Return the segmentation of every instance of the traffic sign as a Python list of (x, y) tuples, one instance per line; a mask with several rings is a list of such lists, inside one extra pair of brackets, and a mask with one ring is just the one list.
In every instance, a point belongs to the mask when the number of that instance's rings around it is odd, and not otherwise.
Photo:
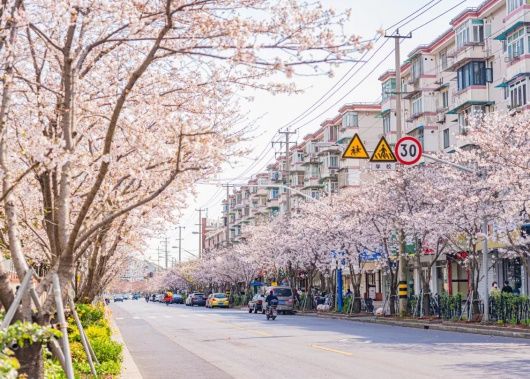
[(422, 154), (422, 146), (419, 140), (413, 137), (409, 136), (405, 136), (398, 140), (398, 142), (396, 143), (394, 152), (396, 157), (399, 162), (405, 165), (413, 165), (418, 162), (421, 158)]
[(357, 133), (356, 133), (351, 140), (348, 146), (344, 152), (342, 157), (343, 159), (347, 158), (356, 159), (368, 159), (369, 155), (360, 138)]
[(370, 165), (370, 169), (376, 171), (381, 171), (396, 170), (396, 163), (394, 162), (371, 162)]
[(370, 162), (396, 162), (396, 158), (392, 152), (392, 150), (390, 146), (383, 136), (378, 143), (376, 148), (373, 153), (371, 159), (370, 157)]

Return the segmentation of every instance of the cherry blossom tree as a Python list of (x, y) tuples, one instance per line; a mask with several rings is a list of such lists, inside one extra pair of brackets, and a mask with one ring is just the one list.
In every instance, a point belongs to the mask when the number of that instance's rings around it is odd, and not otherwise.
[[(145, 2), (6, 0), (1, 5), (0, 66), (2, 80), (0, 110), (0, 161), (3, 201), (2, 238), (20, 278), (28, 269), (28, 259), (38, 248), (47, 261), (48, 270), (36, 289), (44, 298), (41, 314), (33, 315), (26, 300), (17, 315), (17, 319), (47, 322), (53, 311), (50, 283), (52, 274), (58, 273), (65, 295), (83, 250), (90, 249), (104, 230), (112, 225), (120, 225), (121, 219), (134, 210), (152, 206), (162, 194), (176, 207), (181, 206), (193, 183), (218, 171), (221, 163), (238, 154), (236, 146), (244, 130), (232, 129), (241, 119), (236, 94), (246, 90), (291, 91), (295, 88), (280, 81), (277, 72), (290, 77), (306, 67), (323, 74), (331, 64), (354, 60), (354, 52), (371, 47), (358, 36), (342, 36), (339, 29), (346, 17), (322, 9), (319, 4), (257, 0), (160, 0)], [(24, 373), (33, 378), (42, 377), (41, 352), (21, 349), (19, 355)], [(0, 272), (0, 301), (7, 308), (14, 298), (4, 272)], [(24, 220), (38, 220), (28, 228)]]

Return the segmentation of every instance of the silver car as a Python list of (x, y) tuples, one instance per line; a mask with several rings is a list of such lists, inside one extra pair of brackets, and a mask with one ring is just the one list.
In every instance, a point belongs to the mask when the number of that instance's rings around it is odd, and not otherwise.
[(274, 295), (278, 298), (278, 306), (277, 308), (278, 312), (283, 314), (288, 313), (294, 313), (294, 295), (291, 287), (285, 286), (277, 286), (273, 287), (268, 287), (266, 291), (266, 295), (268, 295), (272, 289)]

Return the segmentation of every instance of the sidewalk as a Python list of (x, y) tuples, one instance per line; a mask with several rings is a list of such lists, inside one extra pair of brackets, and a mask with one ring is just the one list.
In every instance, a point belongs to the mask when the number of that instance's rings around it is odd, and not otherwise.
[(123, 353), (122, 372), (120, 377), (124, 379), (143, 379), (143, 378), (134, 360), (125, 343), (118, 327), (115, 321), (113, 316), (111, 314), (110, 318), (110, 322), (112, 331), (112, 337), (115, 341), (120, 343), (123, 347)]
[(332, 313), (296, 312), (300, 316), (309, 316), (332, 319), (339, 319), (351, 321), (370, 323), (376, 323), (396, 326), (457, 332), (480, 334), (484, 335), (530, 339), (530, 329), (526, 329), (511, 327), (504, 327), (493, 325), (483, 325), (475, 323), (465, 323), (437, 320), (428, 320), (396, 319), (385, 317), (376, 317), (372, 315), (347, 315)]

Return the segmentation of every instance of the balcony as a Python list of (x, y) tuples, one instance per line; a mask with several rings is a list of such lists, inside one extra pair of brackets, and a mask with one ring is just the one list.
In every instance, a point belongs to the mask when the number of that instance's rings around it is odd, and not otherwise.
[(304, 181), (304, 189), (313, 188), (320, 188), (321, 186), (320, 181), (318, 177), (312, 177), (310, 178), (306, 178)]
[(445, 71), (455, 71), (459, 68), (465, 64), (470, 61), (477, 60), (484, 60), (488, 59), (492, 55), (488, 48), (487, 48), (483, 42), (479, 42), (475, 43), (467, 43), (462, 47), (458, 49), (453, 50), (448, 53), (448, 66)]
[(449, 107), (450, 109), (446, 114), (457, 114), (461, 110), (469, 106), (474, 105), (490, 105), (495, 103), (488, 98), (488, 93), (486, 85), (472, 85), (458, 92), (453, 93), (452, 98), (452, 102)]
[[(430, 88), (433, 86), (433, 82), (437, 79), (435, 74), (423, 74), (415, 79), (411, 77), (409, 81), (406, 82), (406, 87), (405, 85), (401, 92), (416, 93), (426, 88)], [(405, 98), (409, 95), (405, 95), (404, 98)]]
[(318, 155), (319, 156), (329, 153), (336, 153), (338, 154), (342, 152), (341, 147), (340, 145), (335, 142), (331, 142), (327, 143), (322, 143), (317, 146), (319, 146), (319, 150)]
[(520, 75), (530, 72), (530, 54), (524, 54), (517, 57), (505, 57), (506, 65), (506, 79), (511, 80)]
[(270, 209), (271, 208), (278, 208), (279, 206), (279, 198), (269, 198), (267, 201), (267, 203), (266, 208)]
[(437, 116), (436, 112), (424, 112), (414, 115), (406, 120), (405, 127), (405, 134), (421, 126), (432, 125), (436, 124), (437, 120)]
[(323, 180), (332, 177), (334, 178), (338, 174), (339, 168), (340, 167), (336, 166), (334, 167), (323, 167), (321, 170), (321, 178), (319, 179)]
[(315, 154), (310, 154), (310, 155), (306, 157), (306, 159), (303, 163), (304, 166), (312, 164), (319, 164), (321, 163), (319, 157)]

